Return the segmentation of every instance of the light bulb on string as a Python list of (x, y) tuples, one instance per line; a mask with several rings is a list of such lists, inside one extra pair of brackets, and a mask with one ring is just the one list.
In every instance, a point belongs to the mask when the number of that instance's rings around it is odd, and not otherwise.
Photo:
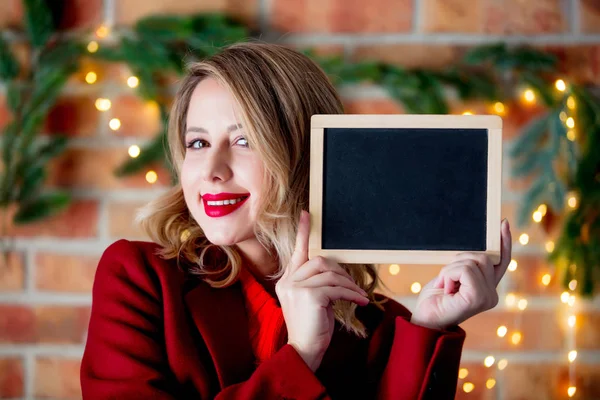
[(468, 376), (468, 372), (469, 373), (467, 368), (460, 368), (459, 373), (459, 379), (464, 379)]
[(541, 222), (543, 216), (541, 212), (539, 211), (534, 211), (532, 215), (532, 217), (533, 221), (537, 223)]
[(576, 134), (574, 130), (571, 129), (567, 131), (567, 139), (573, 142), (576, 140)]
[(135, 145), (129, 146), (128, 153), (131, 158), (135, 158), (139, 156), (140, 152), (141, 152), (139, 146)]
[(545, 243), (545, 248), (548, 253), (552, 253), (554, 250), (555, 245), (553, 241), (549, 241)]
[(391, 264), (389, 267), (389, 273), (392, 275), (397, 275), (400, 271), (400, 266), (397, 264)]
[(521, 311), (525, 310), (528, 304), (528, 301), (525, 299), (520, 299), (518, 303), (518, 307)]
[(500, 115), (504, 115), (506, 111), (506, 109), (505, 105), (501, 102), (496, 102), (493, 107), (496, 114)]
[(96, 108), (100, 111), (108, 111), (111, 107), (111, 102), (109, 99), (103, 98), (98, 98), (95, 102), (95, 104)]
[(473, 112), (468, 110), (466, 111), (465, 111), (461, 114), (464, 115), (473, 115)]
[(487, 356), (484, 361), (484, 365), (489, 368), (490, 367), (495, 364), (495, 359), (494, 357), (490, 355), (491, 356)]
[(414, 282), (411, 286), (411, 292), (416, 294), (420, 292), (421, 290), (421, 284), (418, 282)]
[(575, 122), (573, 117), (568, 117), (565, 122), (565, 123), (568, 128), (573, 129), (575, 126)]
[(135, 76), (130, 76), (127, 80), (127, 85), (131, 88), (136, 88), (139, 84), (139, 78)]
[(525, 102), (528, 103), (532, 104), (535, 103), (536, 99), (535, 93), (534, 93), (532, 89), (526, 89), (525, 91), (524, 89), (523, 95), (522, 95)]
[(118, 118), (114, 118), (109, 121), (109, 126), (111, 130), (116, 131), (121, 127), (121, 123), (119, 119)]
[(575, 386), (571, 386), (569, 387), (567, 392), (569, 397), (573, 397), (575, 395), (576, 391), (576, 387)]
[(158, 177), (156, 172), (152, 170), (151, 170), (146, 173), (146, 178), (147, 182), (153, 184), (157, 181)]
[(511, 341), (514, 345), (518, 345), (520, 342), (522, 338), (522, 334), (519, 332), (514, 332), (511, 337)]
[(515, 305), (516, 301), (516, 295), (512, 293), (508, 293), (505, 298), (505, 304), (509, 307), (511, 307)]
[(509, 271), (513, 272), (517, 269), (518, 265), (517, 261), (513, 259), (512, 259), (509, 264), (508, 269)]
[(575, 326), (576, 322), (576, 316), (574, 315), (570, 315), (568, 318), (568, 324), (571, 328)]
[(577, 285), (577, 280), (574, 279), (569, 282), (568, 286), (571, 291), (574, 291), (576, 289)]
[(575, 295), (571, 295), (568, 300), (568, 302), (567, 302), (570, 307), (573, 307), (575, 303), (576, 299), (576, 296)]
[(562, 302), (566, 304), (568, 303), (570, 296), (570, 295), (567, 291), (563, 291), (560, 297)]
[(90, 53), (94, 53), (98, 51), (99, 47), (99, 45), (97, 41), (90, 41), (87, 46), (87, 51)]
[(573, 96), (569, 96), (566, 103), (568, 108), (572, 110), (575, 109), (576, 105), (575, 104), (575, 100)]
[(525, 246), (526, 245), (528, 244), (529, 240), (529, 235), (525, 233), (524, 233), (520, 235), (519, 240), (520, 243)]
[(506, 335), (507, 331), (507, 327), (505, 326), (499, 326), (497, 330), (497, 335), (502, 338), (503, 337)]
[(85, 77), (85, 81), (89, 84), (94, 84), (97, 80), (97, 75), (95, 72), (91, 71), (87, 73)]
[(499, 370), (504, 370), (508, 364), (508, 361), (506, 359), (502, 359), (498, 361), (497, 365)]
[(560, 91), (560, 92), (564, 92), (566, 89), (566, 84), (564, 80), (562, 79), (558, 79), (557, 81), (556, 79), (555, 85), (556, 89)]
[(577, 351), (575, 350), (573, 350), (568, 353), (568, 359), (570, 363), (573, 363), (575, 360), (577, 356)]
[(496, 384), (496, 380), (492, 378), (489, 378), (486, 382), (486, 386), (488, 389), (492, 389), (495, 385)]
[(110, 29), (105, 25), (101, 25), (96, 29), (95, 33), (97, 37), (102, 39), (107, 37), (109, 35), (110, 31)]
[(544, 274), (541, 280), (543, 285), (546, 286), (548, 286), (550, 284), (551, 280), (551, 275), (549, 274)]
[(463, 385), (463, 389), (465, 393), (470, 393), (475, 387), (473, 383), (469, 382), (465, 382)]

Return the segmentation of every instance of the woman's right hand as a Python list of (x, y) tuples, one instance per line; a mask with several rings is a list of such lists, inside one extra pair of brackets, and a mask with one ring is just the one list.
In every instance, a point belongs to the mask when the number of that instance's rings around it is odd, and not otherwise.
[(352, 278), (338, 263), (321, 256), (308, 260), (308, 246), (310, 226), (310, 214), (302, 209), (301, 213), (294, 254), (284, 273), (275, 286), (276, 293), (280, 302), (288, 333), (288, 344), (292, 345), (314, 373), (321, 363), (323, 356), (329, 345), (332, 337), (335, 322), (332, 302), (336, 300), (347, 300), (363, 306), (369, 303), (366, 292), (357, 285)]

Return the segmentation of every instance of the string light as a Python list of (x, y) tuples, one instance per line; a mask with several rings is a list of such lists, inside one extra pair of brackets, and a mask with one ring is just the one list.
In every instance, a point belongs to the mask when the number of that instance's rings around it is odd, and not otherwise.
[(545, 248), (548, 253), (549, 253), (553, 252), (555, 245), (553, 241), (548, 241), (547, 243), (546, 241)]
[(492, 389), (495, 385), (496, 383), (495, 379), (491, 378), (489, 378), (486, 382), (486, 386), (488, 389)]
[(570, 281), (568, 285), (569, 289), (573, 291), (576, 289), (577, 285), (577, 280), (574, 279)]
[(569, 387), (567, 392), (569, 397), (573, 397), (576, 392), (576, 388), (575, 386), (571, 386)]
[(135, 158), (139, 156), (140, 152), (141, 152), (139, 146), (135, 145), (129, 146), (128, 153), (131, 158)]
[(524, 310), (525, 310), (528, 304), (528, 301), (525, 299), (520, 299), (518, 303), (518, 308), (523, 311)]
[(469, 373), (467, 368), (460, 368), (459, 373), (459, 379), (464, 379), (468, 376), (468, 372)]
[(574, 315), (570, 315), (568, 318), (568, 324), (570, 327), (574, 327), (576, 323), (576, 316)]
[(105, 25), (102, 25), (96, 29), (95, 33), (98, 38), (106, 38), (109, 34), (110, 32), (109, 28)]
[(468, 111), (465, 111), (461, 114), (464, 115), (473, 115), (473, 112), (466, 110)]
[(534, 222), (539, 223), (542, 219), (542, 213), (539, 211), (535, 211), (532, 215), (532, 220), (533, 218)]
[(146, 179), (148, 183), (154, 184), (157, 180), (158, 177), (156, 172), (151, 170), (146, 173)]
[(527, 245), (529, 241), (529, 235), (525, 233), (522, 233), (519, 238), (519, 242), (523, 245)]
[(505, 105), (501, 102), (496, 102), (494, 105), (494, 111), (499, 115), (504, 115), (506, 109)]
[(565, 122), (566, 121), (568, 116), (567, 115), (565, 111), (561, 111), (559, 115), (560, 120), (563, 122)]
[(389, 267), (389, 273), (392, 275), (397, 275), (400, 271), (400, 266), (397, 264), (391, 264)]
[(88, 44), (87, 49), (89, 53), (94, 53), (98, 51), (99, 47), (98, 42), (94, 41), (90, 41)]
[(572, 95), (567, 98), (567, 103), (566, 103), (568, 108), (572, 110), (575, 109), (575, 100)]
[(566, 85), (564, 81), (565, 80), (559, 79), (555, 81), (555, 86), (559, 91), (564, 92), (566, 89)]
[(570, 294), (568, 292), (564, 291), (561, 295), (561, 302), (566, 303), (564, 304), (568, 303), (570, 296)]
[(420, 292), (421, 290), (421, 284), (418, 282), (414, 282), (411, 286), (411, 291), (416, 294)]
[(96, 108), (100, 111), (106, 111), (110, 109), (111, 107), (111, 102), (109, 99), (103, 98), (98, 98), (95, 102), (95, 104)]
[(575, 123), (573, 117), (568, 117), (565, 123), (568, 128), (573, 129), (575, 127)]
[(465, 382), (463, 385), (463, 389), (465, 393), (470, 393), (474, 388), (475, 387), (473, 383), (469, 382)]
[(511, 337), (511, 342), (515, 345), (519, 344), (522, 338), (522, 334), (519, 332), (514, 332)]
[(504, 338), (507, 332), (507, 327), (505, 326), (499, 326), (497, 330), (497, 335), (502, 338), (503, 336)]
[(568, 198), (568, 206), (573, 209), (577, 207), (577, 200), (576, 196), (572, 195)]
[(92, 84), (96, 82), (97, 80), (97, 75), (95, 72), (91, 71), (87, 73), (85, 77), (85, 81), (89, 84)]
[(484, 361), (484, 365), (489, 368), (490, 367), (495, 363), (495, 359), (494, 357), (490, 355), (491, 356), (487, 356)]
[(127, 84), (130, 88), (134, 88), (138, 86), (139, 84), (139, 79), (135, 76), (130, 76), (127, 80)]
[(573, 307), (575, 303), (576, 299), (576, 296), (575, 295), (571, 295), (568, 300), (568, 305), (571, 307)]
[(526, 89), (523, 93), (523, 97), (526, 102), (529, 103), (533, 103), (536, 101), (536, 97), (534, 92), (530, 89)]
[(573, 363), (575, 360), (577, 356), (577, 351), (575, 350), (573, 350), (568, 353), (568, 359), (570, 363)]
[(547, 212), (547, 208), (546, 204), (543, 204), (543, 203), (539, 205), (537, 211), (538, 211), (543, 215), (541, 216), (545, 216)]
[(550, 284), (551, 280), (551, 275), (549, 274), (544, 274), (542, 278), (542, 283), (544, 286), (548, 286)]
[(501, 359), (497, 364), (499, 370), (504, 370), (506, 367), (508, 363), (509, 362), (505, 359)]
[(567, 136), (568, 140), (573, 141), (575, 141), (576, 137), (575, 131), (573, 130), (568, 130), (567, 132)]
[(114, 118), (109, 121), (109, 127), (114, 131), (118, 130), (121, 126), (121, 123), (119, 119), (118, 118)]
[(505, 302), (508, 307), (513, 307), (516, 301), (516, 297), (515, 294), (511, 293), (509, 293), (506, 295)]
[(518, 265), (517, 261), (513, 259), (509, 262), (508, 270), (512, 272), (516, 270)]

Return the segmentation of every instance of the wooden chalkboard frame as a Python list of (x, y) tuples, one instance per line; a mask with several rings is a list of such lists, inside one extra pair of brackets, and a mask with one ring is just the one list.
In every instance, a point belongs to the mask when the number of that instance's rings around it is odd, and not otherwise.
[(349, 114), (327, 115), (322, 114), (311, 116), (310, 182), (309, 209), (311, 216), (311, 226), (309, 240), (309, 257), (324, 256), (340, 263), (358, 264), (369, 263), (379, 264), (390, 263), (423, 264), (446, 264), (451, 262), (455, 255), (465, 251), (413, 250), (390, 250), (322, 249), (322, 243), (324, 137), (326, 128), (462, 128), (488, 129), (487, 222), (486, 251), (473, 251), (473, 253), (486, 253), (495, 264), (500, 262), (501, 241), (500, 237), (501, 213), (502, 159), (502, 119), (495, 115), (383, 115)]

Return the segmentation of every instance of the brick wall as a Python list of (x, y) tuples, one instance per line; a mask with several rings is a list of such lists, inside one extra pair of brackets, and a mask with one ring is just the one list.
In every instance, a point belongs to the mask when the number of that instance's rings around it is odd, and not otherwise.
[[(90, 292), (98, 259), (107, 245), (120, 238), (144, 238), (131, 224), (134, 209), (163, 191), (169, 183), (165, 172), (157, 168), (159, 182), (150, 185), (142, 175), (117, 180), (111, 172), (126, 158), (129, 145), (146, 143), (158, 128), (158, 115), (155, 105), (142, 103), (125, 84), (129, 71), (121, 65), (85, 64), (81, 73), (74, 77), (45, 125), (48, 132), (65, 132), (73, 138), (67, 152), (52, 164), (49, 185), (69, 189), (75, 198), (67, 211), (43, 223), (11, 229), (16, 235), (16, 253), (11, 255), (10, 267), (0, 274), (0, 398), (79, 398), (79, 361), (83, 350), (91, 302)], [(466, 49), (475, 45), (503, 40), (512, 44), (527, 43), (553, 51), (560, 59), (565, 76), (600, 84), (600, 2), (593, 0), (375, 0), (363, 1), (333, 0), (67, 0), (68, 6), (61, 24), (64, 29), (93, 28), (104, 22), (110, 26), (127, 26), (145, 15), (222, 10), (243, 18), (248, 24), (263, 31), (262, 38), (298, 46), (316, 46), (323, 52), (343, 54), (350, 60), (374, 58), (407, 66), (441, 67), (459, 59)], [(557, 280), (544, 287), (539, 278), (553, 269), (544, 262), (544, 243), (550, 239), (539, 226), (529, 227), (530, 243), (524, 247), (516, 240), (522, 232), (513, 225), (514, 258), (518, 263), (517, 271), (509, 272), (500, 287), (501, 303), (493, 310), (473, 318), (463, 324), (468, 333), (462, 360), (470, 374), (459, 382), (458, 398), (509, 400), (566, 398), (569, 375), (568, 351), (576, 347), (579, 352), (571, 378), (578, 388), (575, 398), (600, 398), (600, 305), (600, 301), (578, 301), (573, 309), (578, 315), (576, 327), (569, 330)], [(401, 265), (398, 273), (382, 264), (381, 275), (399, 301), (412, 308), (417, 297), (409, 290), (413, 282), (425, 283), (436, 275), (440, 266)], [(403, 111), (380, 88), (363, 85), (342, 89), (348, 113), (394, 113)], [(507, 144), (520, 129), (540, 109), (519, 104), (508, 104), (504, 135)], [(505, 180), (502, 216), (513, 221), (521, 190), (530, 185), (530, 180)], [(21, 26), (22, 10), (21, 0), (0, 1), (0, 28)], [(527, 310), (521, 311), (503, 302), (510, 291), (528, 300)], [(452, 104), (453, 111), (487, 112), (489, 104)], [(8, 35), (20, 58), (27, 59), (28, 47), (16, 35)], [(113, 107), (103, 114), (94, 108), (96, 97), (110, 97)], [(4, 88), (0, 88), (0, 127), (10, 118), (5, 107)], [(98, 73), (98, 83), (89, 86), (82, 79), (90, 69)], [(116, 133), (109, 129), (108, 120), (118, 116), (123, 126)], [(523, 335), (519, 345), (511, 344), (509, 338), (518, 329)], [(494, 355), (496, 362), (490, 369), (483, 366), (484, 357)], [(495, 334), (499, 325), (507, 326), (508, 334), (502, 339)], [(463, 390), (463, 382), (472, 382), (475, 389), (467, 395)], [(509, 365), (501, 371), (497, 366), (500, 359), (507, 359)], [(494, 388), (485, 388), (488, 377), (496, 380)], [(506, 161), (504, 175), (507, 179), (510, 166)]]

